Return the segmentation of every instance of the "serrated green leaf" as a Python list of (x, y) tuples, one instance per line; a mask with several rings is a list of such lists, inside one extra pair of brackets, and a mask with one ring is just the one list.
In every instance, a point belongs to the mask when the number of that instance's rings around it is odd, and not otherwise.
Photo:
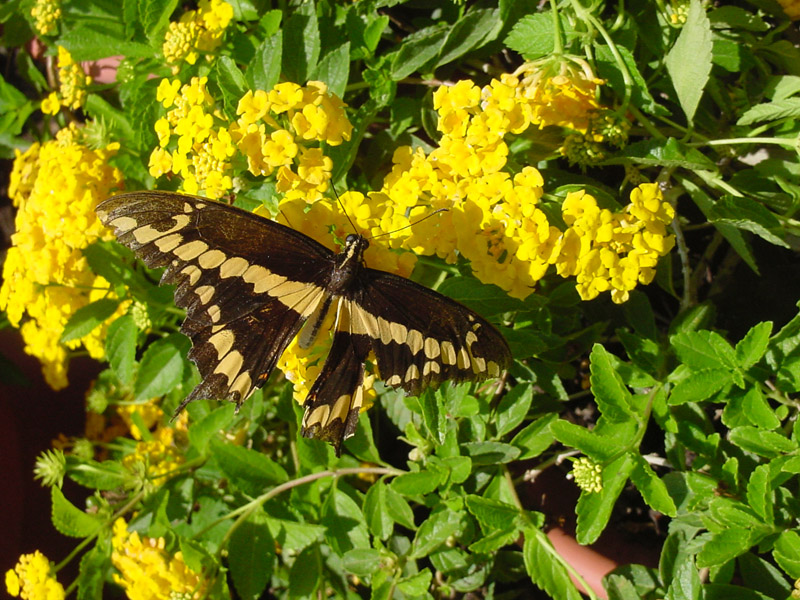
[(220, 56), (214, 61), (214, 65), (210, 74), (210, 78), (219, 88), (221, 95), (221, 99), (226, 113), (230, 116), (235, 115), (239, 101), (244, 94), (247, 87), (247, 81), (244, 75), (232, 58), (227, 56)]
[(701, 568), (714, 566), (723, 564), (748, 550), (752, 544), (751, 533), (746, 529), (729, 527), (717, 533), (712, 535), (711, 539), (703, 545), (701, 550), (697, 556), (697, 566)]
[(520, 449), (512, 445), (498, 442), (484, 441), (486, 442), (469, 442), (461, 445), (464, 454), (470, 457), (474, 466), (480, 465), (503, 464), (516, 460), (521, 453)]
[(603, 468), (602, 477), (602, 491), (594, 493), (582, 492), (577, 505), (576, 511), (577, 517), (576, 538), (580, 544), (590, 544), (595, 542), (606, 526), (614, 506), (630, 475), (636, 465), (636, 460), (628, 453), (626, 453)]
[(514, 506), (501, 501), (490, 498), (486, 498), (471, 494), (466, 496), (465, 501), (466, 506), (469, 511), (477, 520), (480, 525), (483, 532), (488, 533), (495, 530), (502, 529), (507, 529), (512, 527), (520, 515), (520, 511)]
[(792, 579), (796, 579), (800, 578), (800, 534), (793, 530), (784, 530), (774, 543), (773, 556), (778, 564)]
[(644, 458), (636, 455), (635, 460), (636, 464), (630, 475), (630, 479), (642, 496), (644, 500), (651, 508), (668, 516), (675, 517), (677, 514), (677, 509), (663, 481), (658, 477)]
[(525, 418), (533, 400), (533, 390), (531, 384), (518, 384), (511, 389), (500, 401), (495, 412), (495, 418), (497, 430), (497, 438), (502, 437), (516, 428)]
[(726, 195), (713, 204), (710, 216), (710, 220), (714, 223), (728, 224), (739, 229), (752, 232), (771, 244), (786, 248), (790, 247), (783, 238), (785, 234), (777, 217), (760, 203), (748, 198)]
[(745, 450), (750, 451), (762, 456), (773, 458), (784, 453), (789, 453), (797, 450), (798, 446), (796, 442), (778, 433), (771, 431), (767, 431), (748, 426), (743, 426), (732, 429), (729, 435), (730, 441)]
[(800, 98), (793, 97), (791, 98), (786, 98), (756, 105), (745, 111), (737, 121), (737, 125), (744, 126), (762, 122), (769, 122), (779, 120), (796, 118), (800, 117)]
[(516, 22), (504, 41), (506, 46), (522, 55), (527, 61), (551, 54), (554, 48), (554, 22), (551, 12), (540, 12), (526, 15)]
[(181, 383), (187, 353), (191, 344), (187, 338), (181, 334), (175, 333), (156, 341), (147, 348), (142, 357), (135, 385), (135, 402), (144, 402), (168, 393)]
[(164, 30), (167, 26), (168, 22), (178, 3), (178, 0), (140, 0), (134, 4), (137, 8), (137, 14), (145, 34), (149, 40), (154, 40), (163, 41)]
[(767, 523), (772, 523), (773, 519), (773, 509), (774, 495), (771, 485), (771, 470), (769, 464), (763, 464), (755, 468), (747, 481), (747, 485), (746, 494), (748, 503), (754, 512), (764, 519)]
[(289, 81), (305, 82), (316, 69), (321, 49), (320, 35), (315, 3), (301, 3), (285, 23), (282, 30), (283, 34), (282, 71)]
[(126, 385), (131, 384), (134, 370), (136, 349), (136, 341), (138, 330), (132, 316), (125, 315), (112, 322), (108, 328), (105, 341), (105, 352), (111, 368), (121, 383)]
[(110, 557), (107, 551), (105, 551), (99, 543), (93, 547), (81, 557), (79, 571), (77, 582), (78, 587), (77, 596), (77, 600), (101, 600), (105, 579), (112, 567)]
[(467, 53), (477, 49), (494, 40), (502, 29), (504, 23), (498, 18), (499, 10), (473, 7), (460, 18), (450, 29), (440, 52), (435, 68), (448, 64)]
[(440, 484), (442, 477), (439, 471), (428, 470), (426, 471), (407, 473), (400, 475), (393, 480), (390, 487), (397, 493), (407, 496), (422, 495), (433, 492)]
[(705, 330), (700, 331), (684, 331), (676, 334), (669, 340), (679, 359), (685, 364), (693, 369), (732, 369), (736, 367), (736, 362), (734, 350), (726, 340), (716, 332)]
[(395, 522), (404, 527), (411, 530), (416, 530), (416, 526), (414, 520), (414, 513), (409, 504), (401, 494), (396, 491), (393, 487), (389, 486), (386, 489), (386, 508), (387, 512)]
[(541, 531), (533, 529), (528, 529), (523, 532), (525, 537), (523, 548), (524, 563), (527, 572), (534, 584), (545, 592), (550, 597), (565, 600), (580, 600), (582, 597), (571, 580), (564, 564), (557, 558), (558, 554), (550, 547), (550, 543)]
[(67, 342), (81, 338), (87, 335), (114, 314), (120, 303), (119, 299), (103, 298), (80, 308), (73, 313), (64, 327), (60, 340), (62, 342)]
[(457, 533), (461, 526), (461, 514), (455, 511), (445, 509), (434, 513), (425, 521), (420, 525), (413, 542), (410, 558), (421, 558), (429, 554), (446, 542), (449, 537)]
[(389, 488), (383, 481), (378, 481), (369, 488), (365, 497), (364, 504), (364, 513), (370, 532), (379, 539), (386, 540), (393, 531), (393, 520), (387, 508), (387, 495)]
[(599, 344), (595, 344), (590, 355), (591, 389), (603, 418), (613, 423), (628, 421), (633, 414), (631, 410), (631, 394), (615, 370), (610, 354)]
[(340, 97), (344, 96), (345, 90), (348, 82), (350, 70), (350, 43), (346, 42), (327, 53), (320, 61), (315, 72), (315, 79), (320, 80), (326, 83), (330, 92)]
[(691, 0), (686, 20), (675, 43), (666, 56), (665, 63), (682, 108), (690, 123), (693, 119), (711, 71), (713, 47), (710, 24), (702, 4), (697, 0)]
[[(550, 430), (557, 440), (566, 446), (580, 450), (584, 454), (599, 462), (602, 462), (615, 455), (627, 440), (621, 439), (610, 439), (575, 424), (560, 419), (553, 422), (550, 426)], [(634, 434), (632, 426), (630, 432)]]
[(555, 437), (550, 430), (550, 425), (558, 419), (558, 415), (553, 412), (533, 421), (514, 436), (510, 443), (521, 450), (521, 454), (516, 459), (523, 460), (538, 456), (553, 444)]
[(216, 438), (210, 438), (210, 449), (213, 454), (217, 464), (222, 471), (238, 489), (251, 496), (257, 496), (262, 494), (271, 487), (288, 481), (288, 476), (283, 467), (260, 452), (241, 446), (225, 443)]
[(363, 549), (357, 548), (345, 553), (342, 559), (343, 566), (346, 571), (360, 577), (367, 577), (371, 575), (381, 567), (381, 559), (380, 554), (377, 550), (370, 548)]
[(391, 77), (393, 81), (399, 81), (409, 76), (438, 55), (447, 38), (449, 27), (443, 23), (421, 29), (407, 36), (398, 50), (392, 54)]
[(152, 57), (156, 54), (155, 50), (148, 45), (126, 40), (122, 22), (115, 23), (110, 19), (104, 19), (102, 25), (98, 23), (81, 23), (74, 27), (67, 30), (59, 39), (59, 44), (68, 49), (76, 62), (98, 60), (105, 57), (123, 55), (129, 58), (137, 57), (146, 58)]
[(228, 562), (234, 586), (239, 596), (245, 600), (255, 600), (260, 597), (271, 577), (276, 557), (275, 552), (275, 542), (266, 523), (266, 517), (257, 513), (239, 524), (233, 532), (228, 543)]
[(128, 475), (126, 471), (120, 462), (107, 461), (101, 462), (90, 460), (77, 460), (68, 456), (67, 461), (69, 478), (86, 488), (98, 490), (112, 490), (123, 485)]
[(595, 46), (598, 71), (598, 75), (607, 81), (609, 86), (621, 97), (625, 94), (626, 88), (630, 87), (631, 100), (634, 105), (651, 114), (667, 114), (666, 109), (658, 104), (652, 96), (648, 88), (647, 82), (639, 70), (635, 56), (625, 47), (618, 44), (616, 48), (632, 80), (632, 87), (623, 73), (616, 58), (608, 46), (600, 45)]
[(318, 546), (314, 545), (306, 548), (297, 556), (289, 572), (289, 598), (310, 598), (314, 596), (314, 593), (324, 580), (322, 574), (323, 570), (322, 559)]
[(459, 276), (447, 278), (436, 290), (486, 317), (516, 310), (521, 310), (524, 306), (520, 300), (511, 297), (504, 291), (496, 285), (483, 283), (471, 276)]
[(427, 568), (414, 575), (400, 579), (397, 583), (397, 590), (408, 597), (415, 598), (420, 598), (425, 597), (432, 580), (432, 572)]
[(698, 600), (701, 595), (703, 586), (696, 568), (692, 556), (686, 556), (682, 562), (677, 566), (674, 578), (669, 581), (669, 586), (664, 600)]
[(429, 433), (430, 438), (438, 444), (444, 443), (446, 416), (444, 412), (444, 406), (442, 396), (434, 390), (429, 390), (419, 396), (419, 403), (422, 410), (423, 421)]
[(229, 403), (216, 408), (201, 419), (197, 421), (192, 422), (188, 431), (188, 435), (191, 446), (201, 454), (205, 453), (209, 443), (213, 436), (217, 435), (219, 431), (223, 430), (230, 426), (233, 420), (235, 409), (235, 404)]
[(469, 551), (476, 554), (488, 554), (496, 551), (508, 545), (516, 542), (519, 537), (520, 529), (516, 526), (505, 529), (496, 530), (482, 536), (468, 547)]
[(742, 399), (743, 411), (750, 423), (754, 426), (769, 430), (776, 429), (780, 426), (780, 421), (776, 416), (774, 411), (765, 398), (759, 387), (754, 386), (747, 389)]
[(265, 39), (256, 50), (254, 61), (247, 69), (245, 76), (249, 89), (269, 91), (279, 82), (282, 60), (282, 47), (283, 41), (282, 32), (279, 31)]
[(370, 547), (368, 530), (362, 510), (350, 496), (337, 488), (333, 488), (329, 493), (323, 505), (321, 523), (327, 527), (326, 539), (332, 550), (337, 554), (341, 556), (346, 552), (354, 548), (366, 548)]
[(54, 485), (51, 489), (51, 517), (54, 527), (62, 534), (69, 537), (82, 538), (88, 537), (96, 533), (103, 525), (102, 519), (88, 514), (75, 506), (66, 498), (60, 488)]
[(708, 399), (733, 381), (732, 372), (727, 369), (710, 368), (712, 369), (704, 369), (693, 372), (687, 377), (676, 384), (669, 396), (668, 403), (673, 406), (691, 402), (700, 402)]
[(736, 359), (741, 369), (748, 369), (757, 363), (763, 356), (766, 352), (772, 331), (773, 323), (770, 321), (759, 323), (751, 328), (741, 341), (736, 345), (735, 349)]
[(628, 161), (648, 166), (675, 167), (691, 170), (711, 170), (715, 168), (714, 163), (699, 151), (684, 144), (673, 138), (664, 139), (648, 139), (628, 145), (620, 153), (620, 158), (610, 158), (605, 164), (622, 164)]
[(738, 557), (737, 561), (739, 567), (737, 571), (741, 575), (745, 585), (750, 588), (764, 593), (767, 598), (789, 598), (793, 587), (787, 582), (784, 574), (770, 562), (752, 552), (748, 552)]

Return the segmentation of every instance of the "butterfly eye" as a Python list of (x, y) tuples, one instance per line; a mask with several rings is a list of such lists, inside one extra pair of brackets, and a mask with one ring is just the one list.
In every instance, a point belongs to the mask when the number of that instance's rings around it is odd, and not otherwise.
[(355, 234), (348, 234), (346, 238), (346, 245), (349, 246), (355, 243), (357, 239), (359, 236)]

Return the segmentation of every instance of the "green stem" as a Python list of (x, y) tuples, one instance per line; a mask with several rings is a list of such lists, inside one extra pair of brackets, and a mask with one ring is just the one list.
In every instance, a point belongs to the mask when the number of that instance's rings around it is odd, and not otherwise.
[(554, 44), (553, 55), (562, 55), (564, 50), (563, 47), (562, 31), (558, 12), (557, 1), (555, 0), (550, 0), (551, 12), (554, 25)]
[(694, 147), (706, 145), (710, 146), (725, 145), (748, 144), (756, 143), (761, 144), (776, 145), (795, 149), (798, 145), (798, 139), (790, 139), (770, 137), (744, 137), (740, 138), (733, 138), (713, 140), (709, 140), (702, 142), (694, 142), (686, 144)]

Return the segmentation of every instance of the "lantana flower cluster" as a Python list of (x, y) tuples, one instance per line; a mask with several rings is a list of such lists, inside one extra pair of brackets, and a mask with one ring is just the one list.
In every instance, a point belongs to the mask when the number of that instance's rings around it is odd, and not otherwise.
[(178, 63), (186, 62), (194, 66), (201, 53), (213, 53), (221, 44), (225, 31), (233, 17), (233, 7), (223, 0), (200, 0), (197, 10), (188, 11), (183, 14), (178, 22), (170, 23), (162, 49), (165, 58), (167, 63), (174, 65), (173, 69), (176, 74), (179, 69)]
[(303, 87), (291, 82), (280, 83), (268, 92), (261, 90), (247, 92), (240, 100), (237, 109), (238, 120), (231, 127), (231, 134), (240, 152), (246, 157), (249, 172), (257, 176), (276, 176), (276, 189), (287, 199), (301, 198), (311, 204), (327, 192), (333, 164), (321, 148), (309, 144), (323, 142), (333, 147), (351, 138), (352, 127), (344, 112), (345, 104), (335, 95), (330, 93), (324, 83), (313, 80)]
[[(95, 206), (122, 186), (122, 173), (108, 163), (118, 149), (118, 144), (111, 144), (101, 149), (90, 149), (79, 141), (79, 130), (73, 125), (57, 133), (56, 139), (42, 144), (35, 143), (24, 153), (17, 152), (10, 180), (9, 195), (17, 209), (16, 228), (3, 268), (3, 283), (0, 289), (0, 309), (5, 310), (12, 325), (20, 328), (26, 352), (40, 359), (46, 381), (56, 390), (67, 386), (66, 369), (69, 351), (83, 345), (92, 357), (100, 360), (104, 355), (105, 323), (80, 339), (64, 343), (60, 342), (66, 323), (77, 310), (98, 299), (113, 296), (108, 282), (90, 270), (82, 250), (97, 240), (110, 238), (112, 234), (100, 224), (94, 213)], [(107, 323), (124, 313), (124, 302)]]
[(112, 551), (111, 560), (112, 564), (118, 572), (113, 574), (114, 581), (124, 589), (129, 600), (160, 600), (166, 597), (174, 598), (197, 599), (205, 597), (209, 583), (200, 575), (191, 570), (186, 564), (180, 551), (172, 554), (166, 550), (166, 542), (163, 537), (153, 538), (141, 536), (136, 532), (129, 531), (125, 519), (119, 518), (113, 525)]
[(92, 81), (91, 77), (85, 74), (80, 65), (74, 61), (67, 49), (62, 46), (58, 46), (58, 72), (59, 88), (58, 92), (52, 92), (41, 102), (41, 109), (44, 113), (53, 115), (57, 114), (62, 106), (74, 110), (78, 109), (85, 104), (87, 96), (87, 87)]
[(34, 27), (39, 35), (43, 36), (53, 34), (56, 30), (57, 24), (62, 15), (61, 4), (61, 0), (37, 0), (31, 10), (31, 15), (34, 19)]
[(62, 584), (58, 582), (51, 570), (50, 561), (38, 550), (33, 553), (22, 555), (14, 568), (7, 571), (5, 575), (5, 583), (8, 594), (13, 597), (19, 597), (25, 600), (63, 600), (65, 596), (65, 591)]

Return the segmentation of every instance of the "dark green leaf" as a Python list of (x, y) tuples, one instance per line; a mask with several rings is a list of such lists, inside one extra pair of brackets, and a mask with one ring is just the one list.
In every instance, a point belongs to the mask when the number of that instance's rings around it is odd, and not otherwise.
[(262, 453), (245, 447), (222, 442), (215, 438), (210, 439), (210, 448), (220, 469), (230, 479), (231, 483), (248, 495), (253, 497), (263, 494), (269, 489), (288, 480), (288, 475), (282, 467)]
[(211, 76), (216, 84), (219, 88), (226, 113), (230, 116), (235, 115), (239, 101), (244, 94), (247, 87), (247, 80), (235, 62), (229, 56), (220, 56), (215, 61), (212, 69)]
[(498, 18), (499, 11), (495, 9), (480, 9), (473, 7), (452, 26), (443, 45), (436, 63), (436, 68), (443, 66), (472, 51), (494, 40), (499, 33), (503, 25), (502, 20)]
[(124, 484), (128, 474), (120, 462), (108, 461), (100, 462), (92, 460), (78, 460), (68, 456), (67, 461), (69, 478), (86, 488), (98, 490), (110, 490), (118, 488)]
[(422, 471), (403, 474), (397, 477), (392, 481), (391, 486), (394, 491), (405, 496), (422, 495), (433, 492), (438, 486), (441, 480), (441, 473), (438, 471)]
[(784, 233), (776, 216), (761, 204), (749, 198), (728, 195), (721, 198), (713, 205), (710, 218), (713, 223), (721, 223), (730, 225), (739, 229), (752, 232), (768, 242), (781, 247), (790, 248), (783, 238)]
[(289, 572), (289, 598), (309, 598), (313, 597), (315, 591), (323, 582), (322, 570), (323, 568), (322, 560), (318, 545), (314, 545), (306, 548), (297, 556)]
[[(650, 92), (646, 81), (639, 70), (635, 57), (628, 49), (618, 44), (616, 48), (619, 53), (633, 83), (631, 90), (631, 99), (634, 105), (651, 114), (665, 114), (666, 110), (655, 101)], [(607, 45), (596, 46), (598, 71), (598, 75), (607, 81), (609, 86), (621, 97), (625, 94), (626, 88), (629, 84), (624, 76), (619, 64)]]
[(772, 331), (773, 323), (771, 321), (759, 323), (751, 328), (742, 340), (736, 345), (735, 349), (736, 359), (741, 369), (748, 369), (757, 363), (766, 352), (769, 341)]
[(518, 384), (511, 389), (501, 400), (496, 410), (495, 416), (497, 431), (497, 437), (501, 437), (512, 431), (524, 420), (531, 405), (533, 397), (533, 390), (531, 384)]
[(770, 430), (777, 429), (780, 425), (780, 421), (777, 417), (774, 411), (765, 398), (760, 388), (761, 387), (753, 386), (746, 389), (743, 399), (743, 411), (750, 423), (758, 427)]
[(135, 362), (137, 329), (133, 316), (127, 315), (117, 319), (108, 326), (105, 342), (105, 352), (111, 368), (121, 383), (127, 385), (132, 383)]
[(244, 600), (256, 600), (260, 597), (271, 577), (275, 561), (275, 542), (266, 523), (266, 516), (255, 514), (246, 520), (236, 524), (239, 526), (233, 531), (228, 544), (228, 562), (234, 586), (240, 597)]
[(393, 519), (387, 508), (387, 495), (390, 488), (382, 481), (378, 481), (369, 488), (364, 501), (364, 513), (370, 532), (379, 539), (386, 540), (393, 531)]
[(437, 548), (446, 542), (449, 537), (457, 533), (462, 525), (461, 520), (461, 514), (455, 511), (445, 509), (434, 513), (425, 521), (421, 525), (418, 530), (413, 543), (410, 558), (421, 558), (428, 555)]
[(543, 532), (533, 529), (524, 530), (525, 538), (523, 548), (523, 554), (526, 570), (532, 581), (550, 597), (565, 600), (580, 600), (582, 597), (570, 579), (564, 564), (559, 560), (558, 555), (552, 548), (549, 541)]
[(741, 573), (744, 583), (750, 588), (762, 592), (769, 598), (789, 598), (792, 591), (790, 584), (786, 580), (784, 574), (771, 563), (749, 551), (737, 558), (739, 565), (738, 573)]
[[(612, 440), (578, 425), (560, 419), (553, 421), (550, 425), (550, 430), (557, 440), (566, 446), (577, 449), (598, 462), (602, 462), (616, 454), (621, 446), (629, 440), (620, 437)], [(632, 425), (630, 435), (634, 434)]]
[(505, 40), (505, 45), (520, 54), (527, 60), (531, 60), (548, 55), (553, 51), (555, 35), (553, 15), (549, 12), (540, 12), (527, 15), (515, 23)]
[(181, 383), (185, 361), (185, 356), (189, 349), (190, 343), (187, 337), (176, 333), (156, 341), (147, 348), (142, 357), (135, 386), (135, 402), (143, 402), (161, 396), (169, 392)]
[(631, 395), (621, 378), (615, 371), (610, 354), (599, 344), (595, 344), (590, 355), (591, 367), (591, 389), (603, 418), (612, 422), (624, 422), (631, 418)]
[(686, 556), (682, 562), (677, 567), (674, 578), (669, 583), (665, 600), (698, 600), (701, 595), (703, 586), (692, 556)]
[(345, 42), (325, 55), (319, 63), (315, 74), (315, 78), (326, 83), (330, 92), (334, 93), (341, 98), (344, 96), (349, 77), (350, 63), (350, 42)]
[(283, 28), (283, 43), (282, 62), (283, 72), (288, 80), (300, 83), (307, 81), (312, 73), (316, 70), (321, 48), (320, 35), (315, 3), (309, 2), (300, 4), (286, 22)]
[(501, 501), (489, 498), (485, 498), (475, 495), (468, 495), (465, 499), (466, 506), (470, 513), (474, 515), (480, 525), (483, 532), (488, 533), (500, 529), (507, 529), (512, 527), (520, 515), (520, 511), (514, 506)]
[(249, 89), (270, 91), (279, 80), (282, 60), (282, 32), (278, 32), (265, 39), (257, 49), (253, 63), (247, 68), (245, 76)]
[(82, 338), (91, 332), (102, 323), (108, 319), (117, 309), (120, 303), (118, 299), (104, 298), (93, 302), (76, 310), (70, 318), (64, 328), (60, 341), (66, 342)]
[(471, 458), (474, 465), (483, 465), (502, 464), (510, 462), (518, 458), (521, 452), (520, 449), (512, 445), (503, 443), (486, 441), (487, 442), (470, 442), (462, 444), (462, 448), (465, 454)]
[(748, 550), (752, 544), (751, 536), (749, 531), (745, 529), (733, 527), (729, 527), (717, 533), (712, 535), (711, 539), (703, 545), (701, 550), (697, 557), (697, 566), (701, 568), (714, 566), (723, 564)]
[(773, 556), (778, 564), (791, 578), (796, 579), (800, 578), (800, 535), (794, 530), (784, 530), (777, 539), (774, 545)]
[(366, 548), (370, 547), (368, 530), (362, 510), (350, 496), (335, 486), (328, 494), (322, 508), (322, 515), (321, 522), (327, 529), (326, 539), (333, 551), (340, 556), (354, 548)]
[(393, 54), (392, 59), (391, 76), (394, 81), (399, 81), (409, 76), (438, 55), (448, 36), (449, 27), (443, 23), (421, 29), (407, 36), (404, 40), (398, 51)]
[(430, 586), (432, 578), (432, 572), (427, 568), (417, 574), (400, 579), (397, 584), (397, 590), (407, 597), (416, 598), (421, 598), (426, 596), (427, 591)]
[(371, 548), (361, 549), (356, 548), (349, 551), (344, 554), (342, 562), (344, 569), (348, 572), (361, 577), (368, 577), (381, 567), (380, 554), (377, 550)]
[(498, 550), (510, 544), (514, 543), (518, 540), (520, 530), (516, 525), (506, 529), (499, 529), (482, 536), (468, 547), (469, 551), (478, 554), (487, 554)]
[(550, 430), (550, 425), (557, 420), (558, 415), (554, 413), (550, 413), (542, 417), (533, 421), (524, 428), (511, 440), (511, 444), (521, 450), (521, 454), (517, 458), (523, 460), (535, 457), (539, 455), (553, 444), (555, 437)]
[(414, 514), (409, 504), (402, 495), (389, 485), (386, 489), (386, 508), (387, 512), (396, 523), (410, 530), (415, 530), (416, 526), (414, 520)]
[(622, 163), (627, 160), (647, 166), (677, 167), (692, 170), (712, 170), (716, 167), (713, 162), (696, 149), (687, 146), (673, 138), (665, 139), (649, 139), (631, 144), (620, 153), (626, 159), (609, 159), (606, 164)]
[(66, 498), (59, 487), (53, 486), (51, 490), (51, 518), (55, 529), (65, 536), (80, 538), (86, 538), (96, 533), (103, 525), (102, 519), (88, 514), (75, 506)]
[(204, 454), (209, 443), (212, 438), (217, 435), (220, 430), (223, 430), (230, 426), (234, 417), (235, 405), (231, 402), (215, 408), (201, 419), (197, 421), (192, 422), (189, 428), (188, 435), (191, 446), (201, 454)]
[(756, 105), (744, 112), (737, 122), (738, 126), (746, 126), (761, 122), (766, 122), (787, 119), (795, 119), (800, 117), (800, 98), (793, 97), (773, 101)]
[(178, 3), (178, 0), (142, 0), (133, 3), (137, 9), (137, 17), (148, 39), (163, 42), (164, 31), (166, 28), (170, 18)]
[(675, 43), (667, 55), (665, 63), (680, 103), (688, 120), (692, 122), (711, 71), (712, 61), (712, 37), (710, 23), (703, 7), (698, 0), (691, 0), (687, 18)]
[(732, 383), (732, 374), (730, 370), (710, 368), (693, 372), (686, 378), (677, 383), (670, 394), (668, 401), (670, 405), (679, 405), (688, 402), (700, 402), (709, 398), (726, 386)]
[(636, 465), (629, 475), (632, 482), (640, 492), (644, 500), (651, 508), (668, 516), (673, 517), (677, 516), (677, 509), (673, 500), (670, 496), (666, 487), (662, 480), (658, 477), (644, 458), (636, 455), (635, 459)]
[(114, 31), (113, 23), (109, 20), (104, 20), (103, 25), (89, 24), (80, 24), (70, 29), (59, 38), (59, 44), (68, 49), (76, 62), (96, 60), (110, 56), (124, 55), (128, 58), (140, 57), (145, 58), (153, 57), (156, 53), (149, 45), (129, 41), (125, 39), (122, 24)]
[(441, 293), (467, 306), (485, 317), (522, 309), (524, 305), (517, 299), (509, 297), (502, 289), (494, 285), (482, 283), (471, 276), (458, 276), (446, 279), (436, 290)]
[(745, 450), (753, 452), (761, 456), (772, 458), (784, 453), (788, 453), (797, 450), (797, 443), (778, 433), (758, 429), (754, 427), (744, 426), (732, 429), (730, 433), (730, 441)]
[(422, 409), (423, 420), (431, 438), (437, 443), (441, 445), (444, 441), (446, 417), (442, 397), (439, 393), (429, 390), (419, 396), (419, 402)]
[(715, 332), (706, 330), (702, 331), (686, 331), (675, 334), (670, 341), (673, 348), (679, 359), (685, 364), (693, 369), (732, 369), (736, 367), (736, 360), (734, 350), (724, 338)]

